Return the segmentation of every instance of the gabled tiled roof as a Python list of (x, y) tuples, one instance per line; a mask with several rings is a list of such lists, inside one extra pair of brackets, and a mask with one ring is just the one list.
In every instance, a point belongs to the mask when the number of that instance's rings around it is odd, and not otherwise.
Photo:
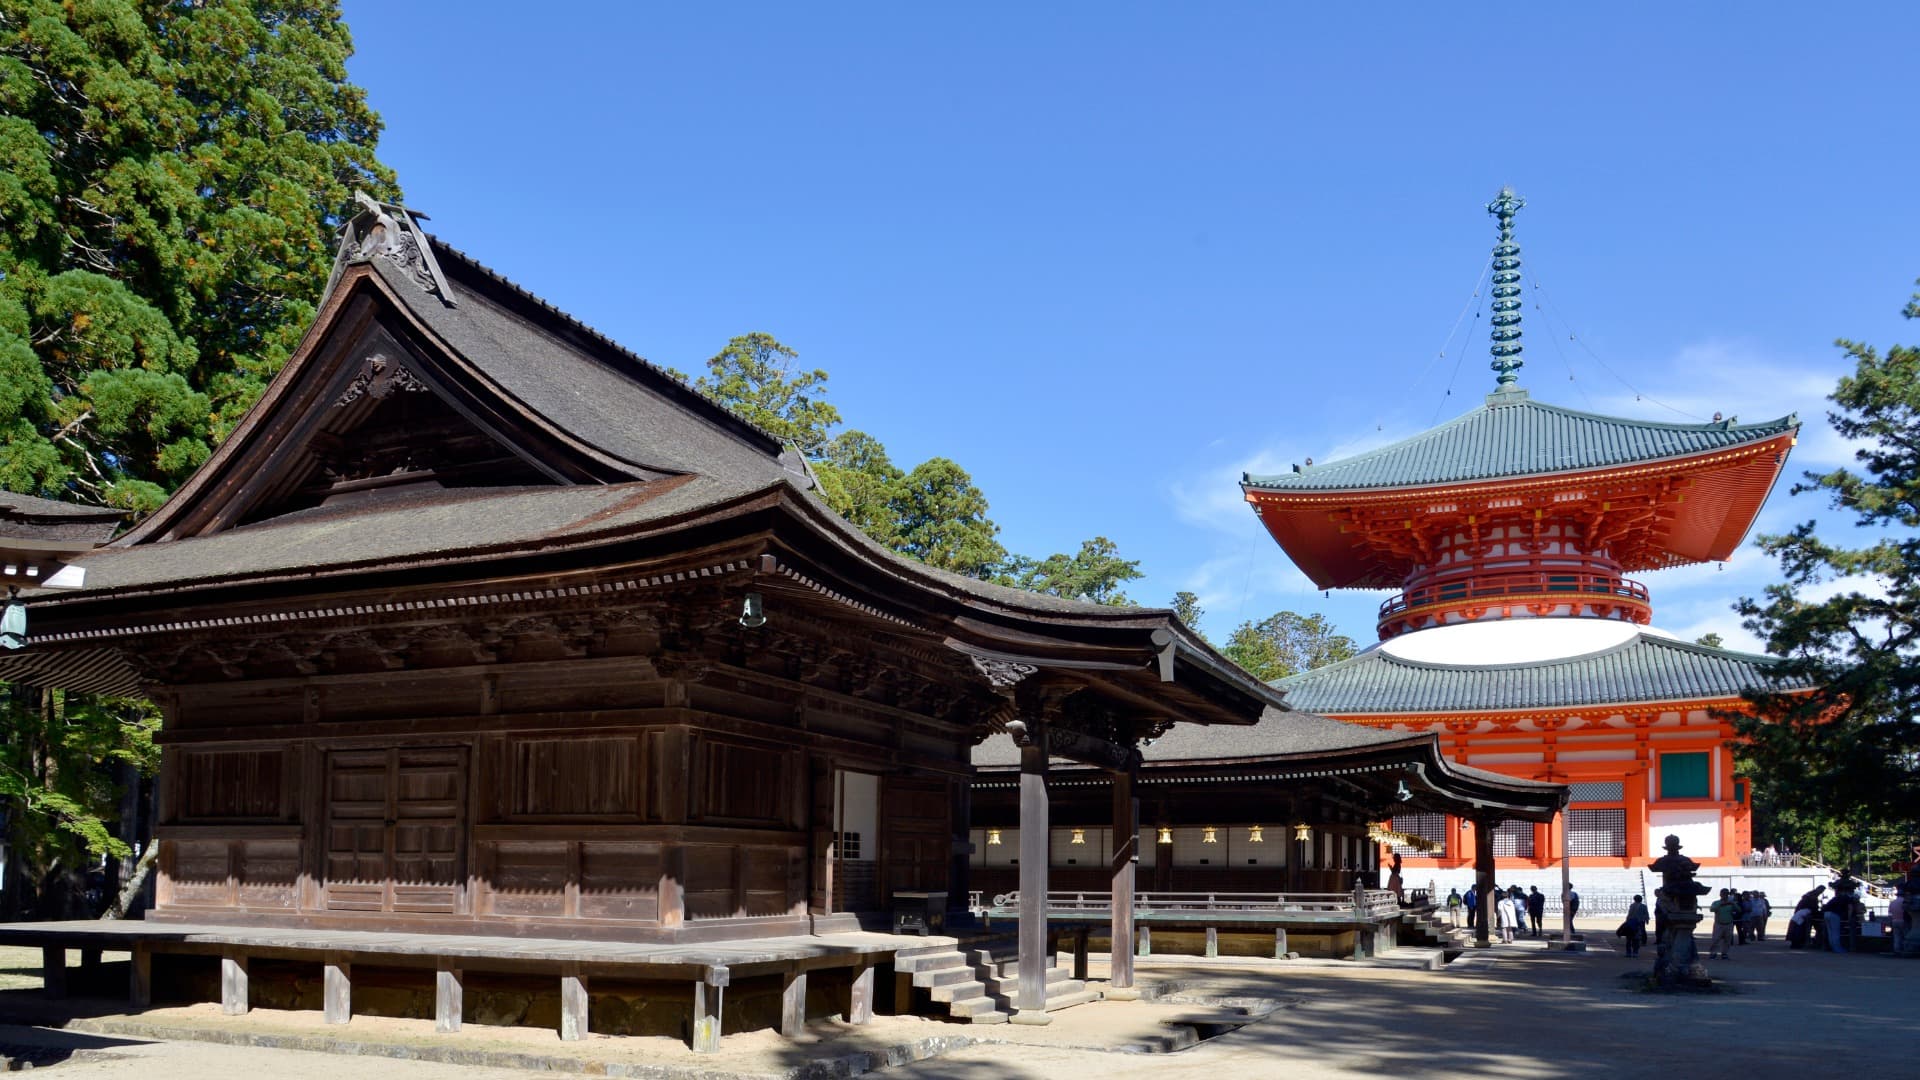
[(1700, 424), (1671, 424), (1595, 415), (1532, 401), (1523, 390), (1489, 395), (1486, 404), (1443, 425), (1388, 446), (1329, 463), (1301, 467), (1297, 472), (1263, 476), (1243, 475), (1246, 488), (1279, 491), (1341, 491), (1444, 484), (1594, 469), (1694, 455), (1772, 438), (1796, 430), (1799, 422), (1793, 414), (1763, 423), (1740, 425), (1731, 420)]
[(1722, 699), (1740, 696), (1746, 690), (1785, 690), (1793, 687), (1774, 671), (1774, 658), (1706, 647), (1640, 633), (1622, 644), (1601, 651), (1554, 661), (1492, 666), (1453, 666), (1405, 660), (1376, 647), (1355, 657), (1276, 682), (1295, 708), (1336, 716), (1491, 711), (1536, 708), (1565, 708), (1617, 703)]

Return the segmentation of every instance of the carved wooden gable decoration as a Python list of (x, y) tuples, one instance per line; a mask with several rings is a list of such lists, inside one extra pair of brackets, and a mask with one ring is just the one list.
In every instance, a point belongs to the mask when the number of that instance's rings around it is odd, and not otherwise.
[[(732, 456), (756, 459), (770, 477), (799, 468), (770, 437), (733, 417), (668, 376), (419, 231), (407, 210), (362, 201), (367, 210), (344, 226), (339, 261), (316, 322), (288, 365), (219, 451), (168, 504), (121, 541), (134, 543), (202, 536), (318, 507), (453, 489), (618, 483), (654, 480), (706, 469), (702, 451), (716, 445)], [(628, 422), (627, 435), (668, 413), (679, 427), (702, 435), (688, 451), (683, 431), (661, 430), (650, 447), (644, 433), (611, 447), (601, 435)]]

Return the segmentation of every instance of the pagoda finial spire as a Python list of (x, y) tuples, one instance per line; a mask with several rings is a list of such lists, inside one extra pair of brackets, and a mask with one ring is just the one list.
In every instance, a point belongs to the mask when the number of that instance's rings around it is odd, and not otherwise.
[(1498, 220), (1498, 240), (1493, 249), (1491, 339), (1492, 369), (1497, 372), (1498, 389), (1505, 390), (1517, 382), (1517, 370), (1523, 366), (1521, 336), (1520, 247), (1513, 241), (1513, 219), (1525, 203), (1510, 187), (1503, 187), (1499, 194), (1485, 209)]

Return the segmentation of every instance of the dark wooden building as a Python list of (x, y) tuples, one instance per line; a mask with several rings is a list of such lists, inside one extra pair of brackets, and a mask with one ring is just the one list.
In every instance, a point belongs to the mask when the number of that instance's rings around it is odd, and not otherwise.
[[(1566, 798), (1564, 786), (1515, 778), (1451, 762), (1434, 735), (1382, 731), (1289, 709), (1273, 709), (1254, 726), (1228, 729), (1176, 728), (1144, 748), (1135, 792), (1140, 801), (1140, 844), (1136, 883), (1142, 893), (1344, 893), (1361, 880), (1383, 887), (1381, 822), (1411, 813), (1443, 813), (1484, 820), (1551, 822)], [(1108, 807), (1111, 780), (1096, 769), (1060, 761), (1049, 773), (1053, 810), (1046, 850), (1053, 890), (1106, 890), (1106, 856), (1112, 848)], [(975, 749), (972, 886), (986, 898), (1018, 888), (1020, 824), (1017, 803), (1018, 751), (1006, 737), (995, 736)]]
[(1125, 769), (1133, 745), (1182, 724), (1250, 724), (1281, 698), (1222, 658), (1167, 612), (1064, 602), (935, 571), (875, 545), (824, 506), (800, 457), (667, 374), (422, 231), (403, 208), (369, 206), (346, 228), (336, 277), (302, 346), (237, 430), (162, 509), (82, 563), (84, 589), (32, 594), (30, 647), (0, 662), (0, 676), (88, 691), (148, 695), (165, 710), (158, 893), (151, 922), (696, 942), (848, 929), (905, 889), (965, 897), (972, 746), (1011, 724), (1065, 755)]

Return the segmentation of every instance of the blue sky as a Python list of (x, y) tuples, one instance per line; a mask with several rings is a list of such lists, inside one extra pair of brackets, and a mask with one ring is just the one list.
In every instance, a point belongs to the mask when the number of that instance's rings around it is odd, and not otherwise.
[[(1239, 500), (1238, 474), (1331, 458), (1413, 433), (1473, 407), (1490, 388), (1484, 318), (1470, 315), (1494, 228), (1482, 206), (1505, 183), (1521, 192), (1527, 386), (1539, 400), (1656, 420), (1799, 413), (1809, 422), (1788, 472), (1837, 464), (1847, 453), (1824, 425), (1824, 395), (1845, 366), (1834, 337), (1886, 344), (1920, 337), (1898, 314), (1920, 272), (1919, 151), (1911, 135), (1920, 6), (1857, 4), (1819, 14), (1803, 5), (1608, 5), (1602, 14), (1431, 5), (1127, 4), (552, 4), (347, 0), (358, 52), (349, 69), (388, 124), (380, 154), (447, 239), (651, 359), (693, 372), (733, 334), (767, 330), (832, 374), (830, 399), (905, 466), (942, 454), (971, 470), (1010, 549), (1039, 556), (1105, 534), (1148, 575), (1127, 591), (1145, 604), (1196, 590), (1213, 637), (1281, 608), (1325, 611), (1360, 642), (1372, 641), (1377, 593), (1320, 594), (1293, 568)], [(1773, 579), (1771, 564), (1747, 549), (1727, 564), (1646, 574), (1659, 624), (1690, 637), (1711, 629), (1745, 642), (1727, 605)], [(1783, 482), (1761, 516), (1762, 531), (1823, 514), (1814, 497), (1789, 498)]]

